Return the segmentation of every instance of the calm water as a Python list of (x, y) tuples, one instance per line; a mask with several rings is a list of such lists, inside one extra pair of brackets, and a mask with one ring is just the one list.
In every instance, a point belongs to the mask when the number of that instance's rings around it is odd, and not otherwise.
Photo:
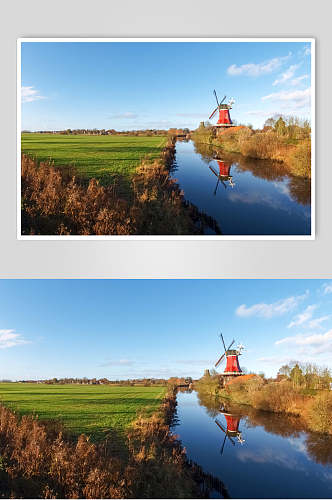
[[(246, 159), (240, 155), (224, 155), (218, 152), (215, 160), (216, 149), (212, 150), (210, 146), (196, 144), (192, 141), (184, 142), (178, 141), (176, 145), (176, 158), (172, 176), (178, 180), (179, 185), (184, 192), (184, 197), (217, 222), (220, 232), (225, 235), (310, 235), (310, 181), (288, 175), (284, 167), (271, 161)], [(216, 232), (207, 230), (208, 235)]]
[[(213, 399), (201, 400), (194, 391), (178, 393), (178, 406), (177, 413), (178, 423), (173, 426), (173, 430), (179, 437), (186, 449), (188, 457), (203, 467), (204, 471), (222, 480), (231, 498), (332, 498), (332, 438), (322, 435), (305, 432), (300, 421), (295, 417), (286, 417), (257, 411), (249, 407), (224, 403), (224, 414), (219, 411), (221, 403)], [(221, 497), (215, 490), (211, 497)], [(216, 418), (220, 426), (216, 422)]]

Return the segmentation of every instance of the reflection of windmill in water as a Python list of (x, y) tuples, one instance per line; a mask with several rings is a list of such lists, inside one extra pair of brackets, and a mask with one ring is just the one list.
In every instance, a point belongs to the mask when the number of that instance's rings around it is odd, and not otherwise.
[(242, 432), (239, 429), (239, 424), (242, 417), (229, 413), (225, 411), (221, 411), (225, 418), (226, 422), (226, 430), (220, 421), (221, 420), (215, 419), (215, 422), (218, 426), (225, 434), (222, 446), (220, 452), (222, 456), (224, 449), (227, 438), (234, 447), (238, 442), (241, 445), (243, 445), (245, 441), (242, 436)]
[(219, 171), (209, 165), (209, 168), (217, 178), (217, 183), (214, 191), (214, 195), (216, 195), (218, 187), (220, 181), (224, 186), (226, 190), (227, 187), (227, 181), (232, 188), (236, 185), (235, 184), (232, 179), (233, 179), (232, 175), (231, 174), (231, 163), (227, 163), (222, 160), (218, 159), (216, 159), (217, 163), (218, 163)]

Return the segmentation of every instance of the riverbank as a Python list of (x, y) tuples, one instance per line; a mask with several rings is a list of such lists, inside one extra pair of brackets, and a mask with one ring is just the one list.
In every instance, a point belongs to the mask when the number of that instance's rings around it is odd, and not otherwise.
[(0, 407), (0, 496), (7, 498), (178, 498), (196, 498), (201, 496), (201, 489), (195, 477), (195, 472), (188, 462), (181, 444), (170, 431), (170, 426), (176, 405), (176, 393), (170, 390), (163, 400), (160, 410), (150, 417), (139, 416), (129, 429), (127, 436), (127, 456), (115, 452), (111, 442), (91, 443), (89, 438), (81, 434), (77, 439), (73, 439), (67, 434), (62, 426), (51, 421), (40, 421), (36, 416), (24, 416), (20, 418), (12, 411), (4, 407)]
[(311, 178), (311, 131), (308, 125), (302, 125), (294, 123), (288, 124), (282, 120), (282, 123), (276, 121), (274, 127), (266, 127), (262, 130), (254, 130), (248, 127), (242, 126), (227, 129), (222, 131), (218, 130), (214, 127), (209, 127), (201, 126), (192, 134), (193, 140), (220, 148), (224, 151), (230, 153), (239, 153), (246, 157), (256, 159), (266, 159), (275, 161), (284, 164), (292, 175), (298, 176), (306, 178)]
[(260, 376), (253, 376), (247, 379), (240, 377), (235, 378), (233, 383), (227, 384), (225, 388), (221, 388), (219, 376), (214, 376), (208, 380), (203, 378), (199, 382), (195, 384), (195, 389), (204, 394), (205, 393), (230, 400), (235, 403), (247, 405), (261, 411), (291, 415), (297, 417), (301, 417), (308, 430), (332, 435), (332, 393), (329, 389), (315, 391), (310, 395), (300, 388), (296, 388), (291, 382), (287, 380), (267, 382)]
[(93, 177), (88, 183), (63, 169), (55, 167), (52, 162), (38, 162), (27, 155), (23, 154), (21, 163), (22, 169), (22, 235), (133, 235), (202, 234), (206, 222), (203, 215), (192, 205), (184, 201), (182, 193), (175, 181), (169, 177), (169, 169), (174, 159), (175, 149), (175, 139), (170, 137), (158, 160), (152, 162), (146, 159), (141, 162), (132, 176), (130, 194), (125, 198), (121, 197), (116, 185), (103, 186)]

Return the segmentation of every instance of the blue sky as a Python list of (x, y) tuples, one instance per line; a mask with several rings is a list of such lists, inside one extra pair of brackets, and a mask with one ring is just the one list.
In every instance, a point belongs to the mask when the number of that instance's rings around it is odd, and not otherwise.
[(206, 121), (215, 107), (213, 88), (217, 90), (220, 100), (225, 95), (236, 98), (231, 115), (236, 121), (260, 127), (268, 117), (275, 113), (292, 114), (305, 118), (310, 118), (310, 43), (298, 42), (221, 42), (217, 43), (189, 42), (142, 42), (138, 43), (112, 42), (75, 42), (22, 42), (22, 129), (35, 130), (56, 130), (70, 128), (114, 128), (118, 130), (181, 127), (196, 128), (201, 120)]
[(44, 378), (69, 376), (106, 377), (111, 379), (138, 377), (201, 376), (205, 368), (212, 368), (223, 349), (218, 335), (222, 329), (226, 342), (230, 343), (233, 338), (247, 347), (239, 363), (248, 369), (274, 375), (282, 364), (290, 360), (313, 361), (322, 366), (332, 366), (332, 282), (321, 280), (0, 280), (0, 379)]

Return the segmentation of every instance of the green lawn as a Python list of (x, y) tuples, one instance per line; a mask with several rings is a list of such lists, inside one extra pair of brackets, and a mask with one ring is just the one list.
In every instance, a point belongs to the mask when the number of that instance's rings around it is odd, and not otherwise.
[(127, 190), (130, 179), (136, 168), (143, 158), (147, 157), (152, 160), (158, 158), (167, 141), (167, 137), (103, 136), (81, 135), (63, 135), (53, 134), (23, 133), (21, 140), (22, 152), (29, 154), (41, 161), (52, 160), (56, 166), (72, 166), (80, 177), (90, 178), (94, 177), (100, 180), (102, 184), (106, 185), (118, 180)]
[(108, 433), (116, 432), (121, 435), (128, 426), (137, 416), (137, 412), (142, 410), (150, 415), (157, 410), (166, 391), (166, 387), (126, 387), (103, 385), (57, 385), (10, 383), (0, 383), (0, 403), (22, 414), (36, 414), (41, 419), (57, 419), (61, 421), (69, 432), (76, 435), (82, 433), (89, 435), (94, 439), (101, 439)]

